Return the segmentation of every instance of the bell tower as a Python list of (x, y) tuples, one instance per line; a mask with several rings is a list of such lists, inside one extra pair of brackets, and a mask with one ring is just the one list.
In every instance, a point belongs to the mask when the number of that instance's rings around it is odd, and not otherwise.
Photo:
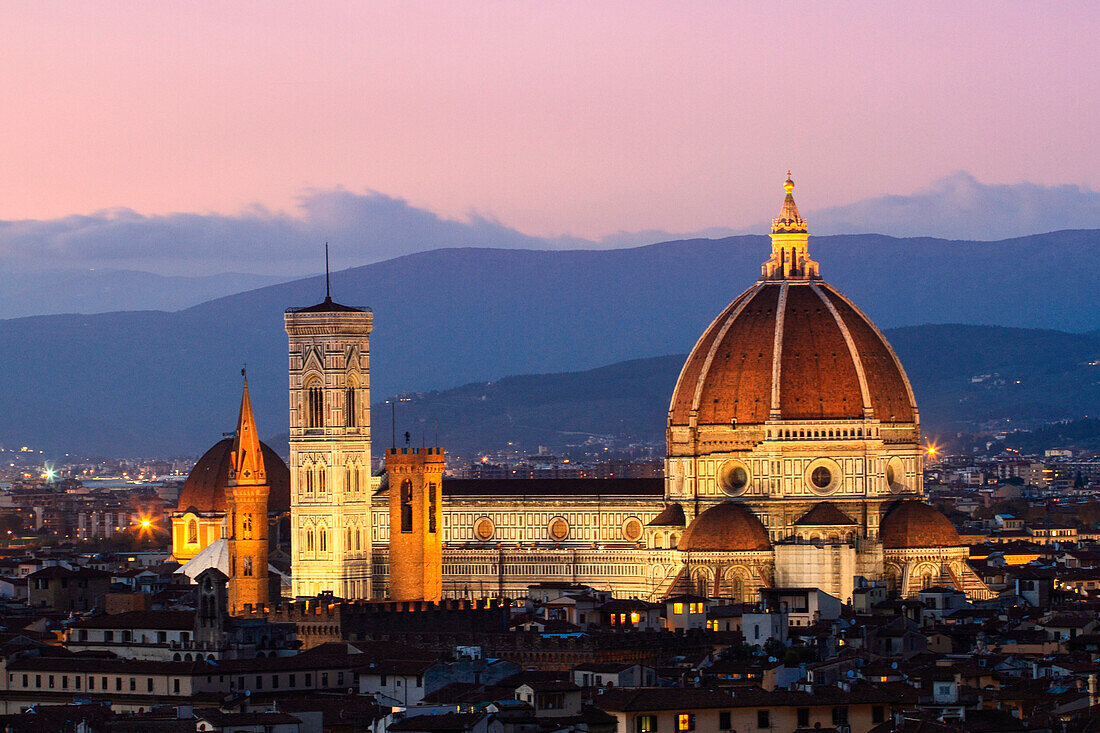
[(444, 469), (444, 454), (441, 448), (404, 448), (386, 450), (386, 467), (389, 478), (389, 506), (390, 526), (389, 549), (389, 599), (398, 601), (411, 600), (439, 601), (442, 596), (442, 477)]
[(313, 596), (326, 591), (346, 600), (371, 598), (371, 545), (370, 530), (371, 464), (369, 375), (369, 339), (373, 318), (371, 310), (342, 305), (331, 300), (326, 272), (326, 298), (315, 306), (287, 310), (284, 317), (289, 346), (292, 591), (295, 596)]
[(230, 462), (227, 493), (230, 575), (228, 592), (230, 612), (236, 614), (247, 604), (254, 606), (269, 604), (268, 553), (268, 504), (270, 489), (250, 401), (247, 379), (242, 368), (244, 380), (242, 399)]

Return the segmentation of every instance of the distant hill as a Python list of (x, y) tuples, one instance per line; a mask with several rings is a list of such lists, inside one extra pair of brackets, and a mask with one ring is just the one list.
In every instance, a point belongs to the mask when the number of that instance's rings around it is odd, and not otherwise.
[[(748, 236), (714, 240), (689, 240), (621, 250), (548, 251), (472, 249), (439, 249), (333, 274), (333, 291), (337, 301), (374, 308), (371, 366), (373, 395), (442, 389), (507, 375), (568, 372), (662, 354), (686, 352), (717, 313), (756, 278), (769, 248), (766, 237)], [(283, 309), (320, 301), (324, 283), (316, 277), (259, 288), (175, 312), (148, 311), (32, 317), (0, 321), (0, 360), (7, 378), (0, 381), (0, 443), (115, 454), (195, 454), (233, 427), (240, 366), (247, 361), (257, 417), (266, 435), (286, 431), (286, 343), (282, 320)], [(1082, 263), (1081, 252), (1096, 251), (1100, 231), (1068, 231), (998, 242), (957, 242), (862, 235), (812, 238), (811, 246), (826, 278), (850, 296), (882, 327), (951, 322), (1085, 330), (1100, 322), (1100, 298), (1095, 298), (1094, 273)], [(914, 350), (921, 362), (953, 358), (933, 346), (932, 351)], [(935, 363), (926, 367), (903, 355), (907, 369), (936, 376)], [(936, 396), (929, 394), (926, 416), (935, 415)], [(985, 409), (981, 399), (966, 406)]]
[(26, 273), (0, 272), (0, 318), (23, 316), (27, 314), (99, 313), (138, 309), (176, 310), (199, 304), (212, 299), (287, 280), (293, 278), (236, 273), (191, 277), (158, 275), (146, 272), (103, 269), (89, 270), (56, 270)]
[[(937, 433), (976, 430), (989, 421), (1000, 420), (1003, 428), (1024, 427), (1083, 415), (1100, 408), (1100, 367), (1089, 363), (1100, 358), (1100, 338), (1050, 331), (955, 325), (925, 326), (889, 330), (886, 334), (906, 367), (916, 393), (926, 434), (935, 439)], [(588, 436), (608, 436), (644, 442), (663, 442), (669, 398), (686, 355), (675, 355), (628, 361), (588, 371), (560, 374), (515, 376), (488, 383), (475, 383), (449, 390), (405, 396), (397, 408), (397, 432), (411, 431), (416, 445), (424, 435), (430, 443), (438, 426), (439, 441), (453, 452), (466, 453), (505, 445), (511, 441), (529, 448), (583, 443)], [(383, 401), (374, 406), (376, 441), (389, 442), (390, 409)]]

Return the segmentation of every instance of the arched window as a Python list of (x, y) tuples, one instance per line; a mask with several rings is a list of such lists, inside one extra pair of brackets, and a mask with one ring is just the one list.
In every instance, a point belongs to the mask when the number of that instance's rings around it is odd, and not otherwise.
[(314, 474), (312, 468), (308, 467), (304, 469), (305, 487), (306, 494), (312, 494), (314, 491)]
[(361, 550), (363, 545), (365, 544), (363, 541), (363, 534), (364, 530), (360, 527), (355, 534), (355, 550)]
[(318, 551), (323, 553), (327, 551), (327, 530), (324, 526), (318, 529)]
[(317, 480), (318, 494), (322, 494), (326, 493), (326, 469), (322, 466), (317, 468), (317, 473), (318, 475)]
[(187, 524), (187, 544), (198, 544), (198, 525), (196, 519), (190, 519)]
[(242, 573), (242, 577), (249, 577), (253, 576), (253, 564), (251, 556), (246, 556), (243, 558)]
[(353, 545), (353, 528), (349, 525), (346, 529), (346, 543), (345, 550), (351, 550)]
[(428, 486), (429, 515), (428, 518), (428, 532), (433, 534), (437, 532), (437, 522), (436, 518), (438, 497), (438, 488), (436, 482), (430, 482)]
[(411, 480), (407, 479), (401, 484), (401, 532), (412, 532), (413, 515), (412, 498), (412, 484)]
[(247, 513), (243, 515), (242, 522), (242, 539), (251, 539), (253, 527), (252, 524), (252, 513)]
[(320, 382), (315, 380), (309, 383), (306, 388), (306, 428), (319, 428), (324, 427), (324, 394)]
[(345, 423), (346, 427), (357, 427), (357, 407), (356, 390), (354, 386), (350, 386), (346, 389), (345, 398)]
[(305, 546), (306, 552), (310, 553), (314, 552), (314, 534), (312, 528), (306, 530), (305, 535)]

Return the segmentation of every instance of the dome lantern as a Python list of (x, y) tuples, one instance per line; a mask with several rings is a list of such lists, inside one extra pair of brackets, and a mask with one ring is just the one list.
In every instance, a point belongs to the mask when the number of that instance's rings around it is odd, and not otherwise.
[(808, 230), (807, 223), (800, 215), (793, 197), (794, 183), (788, 170), (788, 176), (784, 184), (785, 196), (779, 217), (773, 220), (771, 233), (772, 249), (771, 258), (762, 265), (762, 279), (815, 279), (819, 278), (818, 263), (810, 258), (808, 252)]

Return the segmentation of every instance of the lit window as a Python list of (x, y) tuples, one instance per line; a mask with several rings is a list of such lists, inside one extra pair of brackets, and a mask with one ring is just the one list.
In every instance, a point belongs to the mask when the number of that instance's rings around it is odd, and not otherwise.
[(306, 428), (318, 428), (323, 427), (323, 390), (318, 382), (314, 382), (307, 388), (306, 395)]
[(677, 720), (677, 731), (693, 731), (695, 728), (695, 714), (683, 713), (678, 715)]
[(673, 604), (673, 612), (675, 615), (679, 615), (683, 614), (684, 604), (678, 602)]
[(346, 407), (345, 422), (347, 427), (357, 427), (356, 401), (356, 392), (354, 387), (349, 387), (346, 391)]

